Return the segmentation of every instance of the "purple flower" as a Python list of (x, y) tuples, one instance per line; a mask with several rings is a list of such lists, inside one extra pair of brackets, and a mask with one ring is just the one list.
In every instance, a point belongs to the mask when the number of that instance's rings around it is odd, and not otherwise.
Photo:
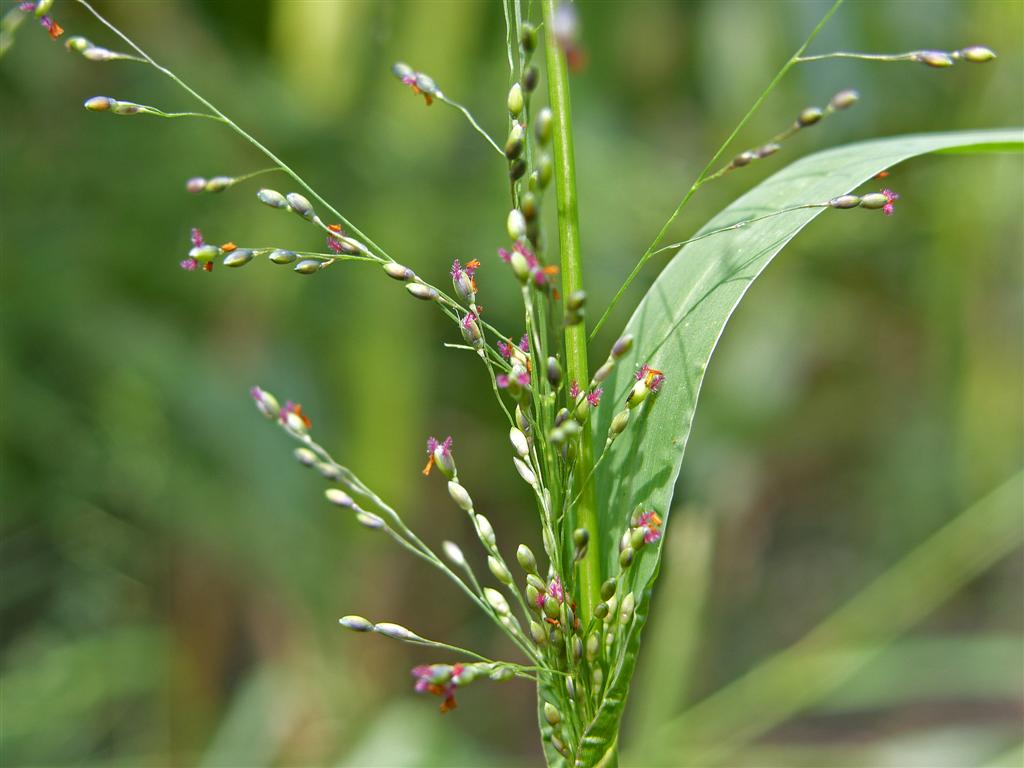
[(186, 271), (192, 272), (196, 269), (198, 265), (198, 261), (194, 258), (189, 257), (183, 260), (179, 263), (180, 268)]
[(495, 377), (496, 379), (496, 383), (499, 388), (504, 389), (508, 387), (510, 381), (508, 374), (499, 374)]
[(524, 333), (518, 345), (519, 349), (523, 352), (529, 354), (529, 343), (528, 334)]
[(195, 247), (201, 247), (204, 243), (204, 239), (200, 230), (195, 227), (191, 229), (191, 236), (190, 234), (192, 245)]
[(661, 538), (662, 534), (660, 529), (663, 521), (655, 511), (651, 510), (642, 514), (638, 520), (639, 525), (646, 529), (644, 540), (647, 543), (652, 543), (657, 541)]
[(452, 437), (448, 436), (443, 442), (438, 440), (436, 437), (432, 436), (427, 439), (427, 447), (428, 461), (421, 473), (427, 477), (435, 464), (439, 465), (442, 472), (449, 476), (453, 473), (445, 470), (450, 467), (454, 467), (452, 460), (451, 450), (453, 442)]
[(502, 357), (509, 360), (511, 353), (511, 345), (503, 341), (499, 340), (495, 343), (497, 348)]
[(570, 398), (574, 401), (579, 397), (581, 390), (576, 380), (573, 380), (570, 386), (568, 391)]
[(665, 380), (665, 375), (661, 371), (652, 368), (645, 363), (636, 373), (635, 377), (637, 381), (644, 380), (651, 391), (655, 393), (659, 391)]
[(603, 393), (603, 388), (597, 387), (587, 395), (587, 400), (590, 405), (595, 407), (599, 405), (600, 400)]
[(887, 199), (887, 203), (883, 206), (882, 211), (886, 216), (890, 216), (894, 214), (894, 202), (899, 199), (900, 195), (888, 188), (881, 190), (881, 192)]

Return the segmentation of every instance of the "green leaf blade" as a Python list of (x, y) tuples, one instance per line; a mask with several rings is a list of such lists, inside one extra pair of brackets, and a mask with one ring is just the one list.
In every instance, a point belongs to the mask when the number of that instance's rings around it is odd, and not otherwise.
[[(820, 214), (879, 216), (879, 211), (837, 211), (820, 207), (790, 210), (752, 224), (684, 245), (654, 282), (625, 327), (636, 338), (631, 352), (622, 358), (605, 385), (616, 406), (600, 409), (596, 434), (603, 437), (633, 382), (633, 372), (644, 363), (663, 371), (667, 378), (662, 391), (642, 408), (603, 459), (595, 480), (599, 502), (601, 539), (608, 544), (604, 572), (615, 573), (618, 538), (637, 503), (658, 510), (666, 524), (707, 365), (731, 315), (755, 279), (795, 236)], [(1023, 151), (1024, 133), (1021, 129), (911, 135), (868, 141), (824, 151), (798, 160), (735, 201), (705, 225), (699, 234), (799, 205), (821, 203), (856, 189), (884, 170), (910, 158), (929, 153)], [(588, 726), (587, 735), (613, 738), (623, 711), (653, 585), (660, 567), (661, 547), (646, 546), (633, 566), (632, 583), (645, 585), (632, 629), (626, 663), (609, 689), (613, 700), (601, 702), (597, 718)], [(577, 765), (588, 766), (601, 757), (585, 745)]]
[[(654, 282), (625, 327), (636, 338), (631, 352), (622, 358), (605, 385), (617, 405), (623, 402), (637, 367), (645, 363), (665, 372), (667, 379), (662, 390), (611, 447), (595, 477), (601, 509), (601, 529), (604, 540), (615, 543), (633, 508), (640, 503), (656, 508), (666, 521), (707, 364), (731, 315), (750, 286), (782, 248), (821, 213), (874, 217), (879, 213), (859, 210), (840, 212), (825, 208), (809, 208), (790, 211), (683, 246)], [(913, 157), (934, 152), (1024, 150), (1024, 132), (1020, 129), (993, 130), (910, 135), (867, 141), (827, 150), (798, 160), (748, 192), (707, 223), (701, 233), (798, 205), (820, 203), (850, 192), (888, 168)], [(655, 571), (661, 548), (646, 548), (636, 564), (638, 583), (646, 583)], [(605, 435), (616, 407), (600, 409), (596, 435)], [(617, 548), (611, 545), (606, 553), (606, 570), (613, 572)]]

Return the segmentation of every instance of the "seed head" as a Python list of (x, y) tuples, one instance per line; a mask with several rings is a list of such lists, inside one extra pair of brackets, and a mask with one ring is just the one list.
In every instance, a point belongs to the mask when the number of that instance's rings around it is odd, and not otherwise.
[(802, 127), (806, 127), (814, 124), (820, 121), (823, 116), (823, 112), (820, 108), (814, 107), (809, 107), (801, 111), (796, 122), (797, 126)]

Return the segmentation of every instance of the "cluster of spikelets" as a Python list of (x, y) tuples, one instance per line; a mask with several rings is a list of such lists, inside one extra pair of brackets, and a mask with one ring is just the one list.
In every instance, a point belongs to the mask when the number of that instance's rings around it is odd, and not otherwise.
[[(514, 74), (506, 99), (508, 131), (504, 144), (494, 141), (465, 107), (448, 97), (430, 76), (398, 62), (392, 72), (429, 106), (437, 101), (460, 111), (506, 163), (512, 205), (505, 219), (506, 242), (495, 250), (521, 290), (525, 332), (507, 336), (485, 320), (478, 300), (481, 259), (455, 260), (450, 266), (451, 294), (419, 276), (354, 227), (269, 152), (276, 166), (236, 176), (193, 177), (185, 183), (189, 193), (220, 193), (259, 175), (283, 171), (306, 192), (260, 189), (256, 196), (263, 205), (301, 217), (323, 236), (323, 251), (210, 243), (193, 228), (183, 270), (211, 272), (215, 263), (238, 268), (260, 257), (310, 276), (347, 260), (377, 265), (416, 299), (434, 304), (454, 323), (463, 343), (450, 345), (473, 352), (481, 360), (499, 406), (508, 420), (512, 467), (529, 489), (537, 509), (545, 556), (541, 561), (525, 543), (516, 547), (513, 568), (504, 555), (490, 519), (480, 512), (458, 471), (451, 438), (427, 440), (426, 476), (436, 469), (481, 546), (492, 584), (485, 584), (457, 545), (443, 541), (440, 555), (406, 524), (401, 515), (311, 437), (312, 422), (299, 403), (280, 401), (258, 386), (250, 391), (257, 408), (300, 444), (293, 454), (299, 463), (316, 471), (328, 482), (326, 501), (350, 512), (362, 527), (388, 535), (395, 543), (444, 573), (520, 649), (528, 664), (488, 659), (478, 653), (424, 637), (400, 625), (346, 615), (339, 623), (350, 630), (380, 635), (471, 660), (415, 666), (415, 691), (440, 696), (442, 713), (454, 709), (456, 691), (479, 679), (527, 678), (539, 684), (550, 747), (567, 758), (576, 754), (612, 675), (622, 668), (643, 585), (637, 583), (635, 562), (639, 554), (662, 539), (662, 513), (647, 503), (622, 513), (618, 530), (604, 531), (596, 551), (618, 539), (618, 556), (590, 616), (581, 617), (575, 597), (580, 594), (580, 562), (604, 554), (592, 551), (588, 530), (573, 527), (574, 510), (610, 446), (628, 427), (636, 410), (652, 408), (667, 375), (645, 363), (635, 371), (633, 384), (618, 398), (605, 398), (603, 384), (634, 342), (629, 334), (618, 339), (588, 382), (565, 375), (564, 331), (584, 321), (587, 297), (581, 289), (560, 296), (558, 268), (546, 258), (540, 211), (553, 175), (551, 109), (530, 105), (541, 75), (532, 61), (539, 35), (530, 22), (515, 18)], [(788, 138), (857, 103), (858, 92), (848, 89), (835, 94), (824, 108), (806, 107), (789, 127), (760, 145), (740, 153), (716, 171), (701, 176), (692, 188), (776, 154)], [(894, 55), (838, 53), (795, 57), (794, 62), (838, 58), (916, 62), (938, 68), (993, 59), (993, 51), (972, 45), (956, 51), (915, 51)], [(697, 235), (693, 241), (799, 208), (868, 209), (892, 215), (898, 195), (889, 188), (798, 205)], [(85, 109), (117, 115), (212, 119), (243, 131), (191, 90), (212, 112), (169, 112), (151, 106), (100, 95), (86, 100)], [(0, 24), (0, 53), (6, 50), (16, 27), (31, 14), (55, 41), (65, 32), (50, 14), (52, 0), (14, 5)], [(585, 62), (572, 6), (558, 7), (550, 32), (574, 68)], [(72, 35), (65, 47), (90, 61), (135, 61), (161, 68), (132, 43), (139, 55), (113, 51)], [(596, 465), (579, 467), (584, 441), (599, 408), (614, 408)], [(323, 219), (309, 196), (322, 204)]]

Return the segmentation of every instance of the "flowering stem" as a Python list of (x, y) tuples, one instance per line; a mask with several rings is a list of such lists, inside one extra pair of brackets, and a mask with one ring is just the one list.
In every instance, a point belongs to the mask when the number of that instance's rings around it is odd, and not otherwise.
[(915, 51), (899, 54), (869, 54), (850, 52), (836, 52), (825, 54), (806, 56), (800, 56), (796, 57), (796, 61), (800, 63), (832, 59), (855, 59), (871, 61), (897, 62), (900, 61), (919, 61), (920, 52)]
[(170, 70), (160, 65), (121, 31), (93, 8), (87, 0), (76, 0), (95, 17), (141, 56), (149, 64), (169, 78), (214, 114), (201, 116), (219, 120), (252, 145), (280, 168), (310, 195), (320, 203), (349, 230), (375, 249), (384, 257), (391, 260), (385, 251), (351, 223), (301, 177), (267, 148), (219, 110), (211, 103), (188, 85)]
[[(554, 35), (555, 0), (543, 0), (542, 8), (545, 31), (544, 36), (548, 78), (550, 107), (552, 111), (552, 132), (563, 294), (568, 296), (583, 287), (581, 254), (571, 124), (568, 72), (565, 54)], [(596, 554), (600, 547), (594, 545), (592, 553), (581, 562), (579, 583), (580, 617), (584, 622), (589, 621), (600, 598), (601, 568), (600, 558)], [(588, 382), (587, 339), (585, 323), (581, 322), (565, 327), (566, 367), (568, 381)], [(600, 542), (593, 490), (589, 485), (582, 495), (576, 511), (576, 526), (586, 529), (595, 545)], [(577, 477), (586, 477), (593, 462), (590, 426), (588, 421), (582, 426)]]
[(434, 94), (434, 98), (462, 112), (471, 125), (499, 154), (503, 159), (505, 156), (504, 151), (485, 130), (479, 124), (468, 109), (463, 105), (450, 99), (442, 93), (438, 92)]
[(735, 138), (792, 67), (802, 60), (802, 55), (807, 48), (834, 13), (838, 10), (843, 0), (836, 1), (803, 43), (778, 72), (731, 133), (717, 150), (693, 183), (683, 198), (619, 289), (592, 330), (591, 339), (597, 333), (609, 316), (615, 306), (640, 271), (651, 257), (668, 230), (699, 188), (708, 181), (711, 170)]

